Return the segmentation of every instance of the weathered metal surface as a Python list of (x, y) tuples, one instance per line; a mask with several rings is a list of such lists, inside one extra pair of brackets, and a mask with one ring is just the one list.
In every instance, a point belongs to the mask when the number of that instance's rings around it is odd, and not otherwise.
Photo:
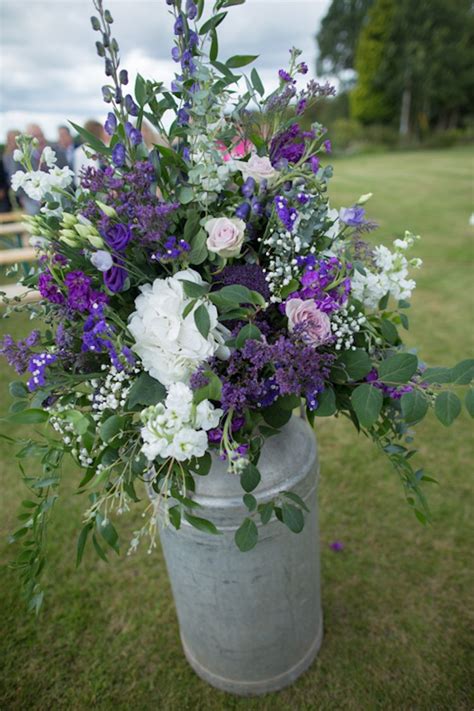
[(310, 510), (305, 516), (305, 528), (296, 535), (274, 518), (265, 526), (259, 525), (259, 542), (255, 548), (245, 553), (240, 552), (234, 542), (235, 530), (249, 513), (242, 501), (242, 491), (238, 478), (226, 472), (226, 463), (215, 460), (208, 476), (196, 478), (195, 498), (203, 507), (196, 513), (213, 521), (224, 533), (217, 537), (199, 531), (184, 522), (179, 532), (170, 526), (161, 529), (160, 536), (175, 599), (183, 647), (188, 661), (199, 676), (216, 687), (239, 695), (257, 695), (282, 688), (292, 683), (313, 661), (322, 640), (318, 522), (316, 493), (318, 478), (317, 448), (314, 433), (303, 420), (294, 416), (278, 435), (266, 441), (259, 463), (262, 479), (254, 494), (259, 503), (269, 500), (282, 490), (293, 491), (302, 497)]

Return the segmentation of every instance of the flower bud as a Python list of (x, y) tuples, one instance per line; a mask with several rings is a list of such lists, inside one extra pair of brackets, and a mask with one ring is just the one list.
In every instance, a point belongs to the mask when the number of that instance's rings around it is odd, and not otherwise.
[(105, 55), (105, 50), (104, 46), (101, 42), (97, 41), (96, 43), (96, 47), (97, 53), (99, 57), (104, 57)]
[(368, 193), (360, 196), (358, 200), (356, 202), (357, 205), (364, 205), (373, 195), (373, 193)]
[(100, 201), (96, 201), (97, 206), (104, 212), (106, 216), (113, 218), (117, 218), (117, 214), (114, 208)]
[(87, 237), (87, 239), (91, 245), (97, 249), (102, 249), (104, 246), (104, 241), (101, 237), (97, 235), (89, 234)]
[(63, 224), (67, 227), (71, 227), (75, 225), (77, 221), (77, 220), (76, 216), (72, 214), (67, 212), (63, 212), (62, 219), (62, 224)]
[(113, 18), (109, 10), (107, 9), (106, 9), (104, 14), (104, 18), (105, 20), (108, 24), (112, 24), (113, 22)]
[(90, 19), (91, 25), (93, 30), (95, 31), (99, 31), (100, 29), (100, 22), (98, 18), (94, 16), (93, 15)]

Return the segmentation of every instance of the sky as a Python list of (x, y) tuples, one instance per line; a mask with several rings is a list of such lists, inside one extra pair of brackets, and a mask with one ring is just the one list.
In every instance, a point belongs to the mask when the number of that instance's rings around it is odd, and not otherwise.
[[(96, 55), (95, 42), (99, 37), (92, 30), (89, 19), (93, 12), (92, 0), (0, 0), (0, 142), (11, 127), (23, 130), (30, 121), (40, 123), (50, 141), (56, 138), (57, 126), (70, 120), (82, 124), (89, 118), (103, 119), (107, 109), (101, 98), (101, 87), (105, 82), (102, 60)], [(303, 50), (303, 58), (311, 69), (307, 77), (315, 76), (316, 43), (314, 38), (330, 0), (247, 0), (245, 4), (229, 8), (229, 15), (219, 28), (219, 60), (226, 59), (235, 54), (260, 54), (255, 64), (267, 88), (276, 87), (278, 69), (287, 65), (289, 47), (296, 46)], [(114, 33), (121, 50), (121, 66), (127, 69), (133, 83), (136, 73), (169, 84), (177, 66), (170, 58), (172, 43), (172, 18), (165, 0), (104, 0), (114, 19)]]

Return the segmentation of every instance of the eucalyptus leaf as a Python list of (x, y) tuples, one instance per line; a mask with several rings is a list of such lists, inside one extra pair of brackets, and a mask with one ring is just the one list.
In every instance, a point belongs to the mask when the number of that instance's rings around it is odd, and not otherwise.
[(189, 514), (185, 511), (184, 517), (189, 524), (200, 531), (214, 535), (218, 535), (221, 533), (212, 522), (206, 519)]
[(254, 548), (258, 540), (258, 530), (254, 521), (250, 518), (246, 518), (237, 530), (235, 534), (235, 542), (240, 551), (245, 552)]
[(378, 368), (379, 377), (383, 382), (394, 383), (407, 383), (416, 372), (418, 367), (418, 360), (415, 355), (407, 353), (397, 353), (383, 361)]
[(461, 411), (461, 403), (456, 394), (450, 391), (443, 391), (436, 398), (434, 410), (435, 410), (435, 414), (441, 423), (446, 426), (450, 426), (459, 415)]
[(376, 422), (380, 414), (383, 403), (383, 396), (380, 390), (372, 385), (366, 383), (357, 387), (352, 394), (351, 398), (351, 402), (360, 424), (364, 427), (369, 428)]
[(336, 404), (336, 399), (334, 389), (330, 386), (326, 386), (325, 390), (318, 395), (318, 405), (313, 414), (317, 417), (325, 417), (334, 415), (337, 409)]
[(241, 473), (240, 480), (243, 489), (248, 493), (254, 490), (258, 485), (261, 479), (260, 473), (257, 467), (253, 464), (249, 462)]
[(143, 372), (138, 377), (134, 383), (129, 393), (127, 404), (128, 408), (132, 409), (139, 405), (154, 405), (164, 400), (166, 396), (166, 389), (159, 381), (152, 377), (147, 373)]

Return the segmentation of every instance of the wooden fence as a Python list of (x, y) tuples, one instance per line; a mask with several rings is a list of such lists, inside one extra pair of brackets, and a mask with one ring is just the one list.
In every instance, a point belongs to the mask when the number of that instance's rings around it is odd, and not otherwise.
[[(36, 260), (37, 256), (36, 250), (29, 246), (29, 228), (28, 224), (24, 222), (24, 215), (19, 212), (12, 212), (8, 213), (0, 213), (0, 268), (18, 264), (23, 265), (26, 274), (30, 264)], [(0, 292), (4, 292), (9, 299), (16, 297), (20, 297), (22, 301), (36, 301), (39, 297), (39, 292), (28, 290), (25, 287), (15, 283), (7, 283), (3, 285), (0, 283)], [(4, 305), (4, 302), (0, 300), (0, 305)]]

